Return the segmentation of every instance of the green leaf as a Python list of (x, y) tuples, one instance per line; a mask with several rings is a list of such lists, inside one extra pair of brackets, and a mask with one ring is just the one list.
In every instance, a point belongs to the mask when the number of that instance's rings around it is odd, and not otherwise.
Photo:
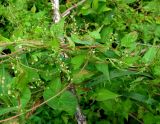
[(54, 24), (51, 25), (50, 30), (51, 33), (53, 37), (57, 37), (60, 38), (64, 36), (64, 21), (65, 23), (64, 19), (60, 19), (62, 20), (58, 23)]
[(91, 31), (93, 32), (89, 32), (89, 34), (92, 38), (97, 39), (101, 39), (101, 37), (99, 31)]
[(155, 118), (153, 114), (148, 112), (148, 113), (144, 115), (143, 120), (144, 120), (144, 124), (157, 124), (155, 120)]
[(85, 55), (79, 55), (75, 56), (75, 57), (71, 59), (71, 62), (75, 71), (77, 69), (84, 63), (85, 57)]
[[(62, 86), (61, 87), (61, 82), (59, 78), (57, 78), (51, 81), (49, 86), (46, 88), (45, 93), (46, 94), (49, 96), (52, 96), (60, 91)], [(50, 92), (51, 89), (52, 92)], [(48, 91), (48, 92), (47, 93), (47, 91)]]
[(121, 45), (125, 47), (130, 47), (134, 48), (135, 46), (135, 41), (136, 41), (138, 37), (138, 33), (135, 31), (133, 32), (132, 32), (128, 34), (125, 35), (121, 40)]
[(157, 50), (157, 48), (153, 46), (154, 47), (149, 48), (149, 49), (145, 54), (142, 59), (143, 62), (145, 63), (149, 63), (153, 61), (156, 56)]
[(101, 39), (101, 37), (100, 32), (103, 27), (102, 25), (101, 27), (94, 31), (90, 32), (89, 33), (90, 36), (95, 39)]
[(60, 47), (60, 40), (59, 39), (55, 37), (56, 38), (54, 38), (47, 44), (50, 45), (54, 50), (58, 51)]
[(21, 83), (22, 84), (17, 84), (22, 88), (21, 86), (24, 84), (23, 88), (25, 85), (26, 84), (30, 82), (34, 82), (38, 80), (39, 80), (39, 75), (37, 71), (38, 70), (33, 69), (35, 68), (30, 68), (26, 66), (23, 65), (18, 67), (17, 65), (17, 71), (18, 69), (19, 73), (16, 78), (17, 78), (17, 83)]
[(130, 4), (135, 2), (137, 0), (123, 0), (125, 3)]
[[(157, 25), (155, 32), (155, 36), (158, 37), (160, 37), (160, 25)], [(160, 23), (160, 22), (159, 21), (159, 23)]]
[(16, 80), (14, 85), (17, 85), (13, 87), (16, 87), (20, 92), (24, 92), (22, 91), (26, 88), (28, 81), (28, 77), (25, 71), (24, 71), (20, 72), (20, 74), (16, 77), (15, 81)]
[(36, 6), (34, 4), (31, 9), (31, 12), (34, 13), (36, 12)]
[(77, 83), (75, 84), (80, 83), (81, 83), (87, 79), (91, 78), (94, 74), (93, 72), (85, 70), (79, 70), (81, 71), (76, 72), (78, 71), (74, 72), (73, 73), (73, 83)]
[(101, 32), (101, 39), (103, 43), (108, 42), (109, 42), (109, 38), (110, 39), (113, 32), (113, 28), (106, 26), (104, 26), (101, 31), (100, 34)]
[(128, 57), (123, 58), (123, 62), (128, 65), (131, 66), (139, 60), (141, 58), (139, 56), (135, 56), (133, 57), (130, 56)]
[(106, 57), (109, 58), (118, 58), (120, 56), (113, 50), (106, 50), (103, 52)]
[(106, 2), (108, 0), (99, 0), (99, 2)]
[(10, 40), (9, 39), (5, 37), (0, 34), (0, 42), (10, 42)]
[[(1, 94), (3, 90), (3, 93), (7, 93), (8, 91), (8, 85), (10, 88), (11, 84), (11, 83), (13, 79), (9, 73), (7, 69), (6, 69), (4, 64), (0, 65), (0, 85), (1, 83), (0, 88), (0, 92)], [(3, 79), (3, 84), (2, 82)]]
[(160, 65), (155, 65), (152, 70), (154, 75), (160, 77)]
[[(101, 109), (102, 107), (104, 111), (109, 112), (115, 112), (116, 111), (115, 100), (106, 100), (108, 101), (103, 101), (99, 103), (101, 107)], [(117, 105), (117, 104), (116, 103), (116, 105)]]
[(131, 106), (132, 108), (132, 104), (131, 100), (127, 99), (127, 100), (123, 102), (123, 106), (119, 106), (122, 108), (122, 114), (128, 121), (128, 116), (130, 112)]
[(41, 78), (47, 82), (48, 82), (55, 78), (55, 77), (59, 77), (60, 73), (58, 69), (59, 68), (54, 68), (50, 65), (47, 66), (46, 65), (44, 70), (39, 72)]
[(96, 10), (98, 8), (99, 4), (99, 0), (93, 0), (92, 4), (92, 8)]
[(28, 81), (30, 82), (34, 82), (38, 80), (39, 80), (39, 75), (36, 70), (30, 68), (26, 68), (27, 73), (28, 77)]
[(142, 8), (146, 11), (155, 12), (160, 12), (160, 7), (159, 9), (160, 1), (158, 0), (153, 0), (149, 2), (148, 3), (148, 4)]
[(0, 116), (10, 112), (17, 111), (19, 109), (16, 107), (9, 107), (7, 108), (0, 108)]
[(60, 96), (59, 101), (59, 105), (61, 106), (58, 106), (63, 108), (60, 108), (64, 111), (68, 112), (69, 114), (74, 115), (76, 111), (77, 101), (75, 96), (69, 91), (66, 91)]
[(94, 43), (92, 41), (88, 41), (80, 40), (78, 35), (72, 34), (71, 39), (72, 41), (79, 44), (88, 45), (92, 45)]
[(149, 97), (147, 96), (139, 93), (133, 92), (129, 93), (125, 93), (124, 96), (126, 96), (130, 98), (139, 102), (144, 103), (150, 105), (157, 104), (157, 101), (151, 98), (147, 98)]
[[(160, 24), (160, 17), (155, 17), (156, 23), (156, 24)], [(160, 27), (159, 25), (158, 27)]]
[(131, 98), (137, 101), (145, 103), (147, 99), (147, 96), (137, 93), (130, 93), (128, 94), (127, 92), (127, 97), (128, 95), (130, 99)]
[[(125, 70), (127, 71), (123, 70), (124, 71), (116, 69), (115, 70), (111, 70), (110, 73), (110, 80), (113, 80), (115, 78), (119, 78), (130, 75), (135, 75), (138, 73), (134, 71), (129, 71)], [(101, 75), (99, 76), (93, 77), (91, 81), (85, 85), (88, 87), (90, 87), (103, 83), (105, 83), (109, 80), (105, 78), (107, 77), (105, 75)]]
[(103, 101), (111, 99), (114, 99), (120, 96), (120, 95), (117, 94), (110, 91), (106, 89), (98, 89), (94, 95), (96, 100), (99, 101)]
[[(71, 115), (73, 115), (74, 114), (76, 110), (77, 102), (75, 97), (71, 92), (67, 91), (63, 92), (62, 94), (51, 100), (47, 103), (48, 105), (49, 106), (54, 109), (60, 111), (65, 111), (69, 113)], [(56, 79), (53, 81), (51, 83), (48, 88), (46, 88), (43, 94), (44, 100), (47, 100), (56, 95), (61, 89), (61, 83), (59, 78), (57, 79)]]
[(96, 10), (98, 14), (100, 14), (104, 12), (106, 12), (112, 10), (111, 8), (105, 6), (107, 5), (104, 3), (100, 3), (98, 9)]
[(74, 49), (75, 49), (75, 44), (71, 39), (71, 38), (66, 36), (67, 40), (68, 40), (69, 46), (70, 47)]
[(23, 90), (22, 94), (20, 99), (22, 108), (24, 108), (27, 104), (29, 101), (31, 97), (31, 92), (29, 88), (27, 88)]
[(91, 8), (85, 9), (82, 8), (81, 12), (83, 16), (84, 15), (95, 14), (96, 12), (92, 9)]
[(108, 64), (104, 63), (100, 63), (96, 64), (96, 67), (98, 71), (102, 72), (105, 76), (106, 79), (110, 81), (110, 77), (109, 72)]

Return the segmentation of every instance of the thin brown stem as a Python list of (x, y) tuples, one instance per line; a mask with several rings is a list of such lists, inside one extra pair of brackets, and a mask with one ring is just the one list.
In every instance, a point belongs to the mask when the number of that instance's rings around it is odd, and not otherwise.
[(40, 107), (50, 101), (62, 94), (65, 90), (66, 91), (71, 84), (70, 82), (66, 87), (59, 92), (58, 93), (47, 100), (43, 102), (42, 103), (37, 105), (38, 106), (35, 106), (30, 109), (26, 110), (26, 112), (21, 113), (11, 117), (7, 118), (3, 120), (0, 120), (0, 123), (8, 121), (16, 118), (27, 113), (36, 109)]
[(87, 0), (83, 0), (75, 4), (71, 7), (67, 9), (64, 13), (61, 14), (62, 17), (64, 17), (70, 14), (72, 12), (70, 11), (76, 8), (85, 2)]
[(136, 117), (136, 116), (131, 113), (129, 113), (129, 117), (130, 116), (141, 124), (145, 124), (140, 120)]

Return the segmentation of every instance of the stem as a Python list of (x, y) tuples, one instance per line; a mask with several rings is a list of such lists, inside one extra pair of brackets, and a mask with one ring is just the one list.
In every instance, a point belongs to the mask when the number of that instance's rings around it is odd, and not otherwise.
[[(54, 23), (58, 23), (59, 22), (61, 18), (60, 19), (59, 6), (59, 0), (52, 0), (53, 14), (54, 14), (53, 17), (53, 21)], [(86, 124), (86, 118), (83, 114), (80, 108), (79, 103), (76, 108), (76, 112), (75, 116), (78, 124)], [(76, 90), (73, 84), (71, 86), (70, 84), (70, 88), (69, 86), (71, 92), (72, 92), (75, 97), (76, 97), (77, 101), (79, 101), (78, 98), (77, 93), (76, 95)], [(68, 11), (70, 14), (70, 11), (74, 8), (75, 8), (79, 5), (83, 3), (85, 0), (80, 1), (77, 5), (76, 3), (73, 7), (69, 8), (66, 12), (67, 12), (66, 14), (64, 12), (64, 15), (66, 15), (68, 14)], [(61, 53), (64, 57), (65, 58), (66, 58), (67, 60), (68, 56), (65, 52), (61, 52)], [(59, 40), (61, 40), (61, 44), (64, 44), (64, 37)]]
[(75, 116), (78, 123), (79, 124), (87, 124), (86, 119), (86, 118), (83, 114), (79, 105), (79, 100), (77, 95), (75, 86), (72, 84), (71, 84), (69, 88), (70, 88), (70, 90), (72, 93), (77, 99), (78, 104), (76, 108), (76, 112)]
[(131, 113), (128, 114), (134, 119), (141, 124), (145, 124), (144, 123)]
[(75, 9), (76, 8), (80, 5), (84, 3), (86, 0), (83, 0), (79, 2), (73, 5), (73, 6), (69, 8), (63, 13), (62, 14), (61, 16), (64, 17), (68, 15), (69, 13), (70, 15), (71, 10)]
[(61, 18), (60, 19), (59, 6), (59, 0), (51, 0), (53, 12), (53, 21), (54, 23), (58, 23), (59, 22)]
[(8, 121), (16, 118), (29, 112), (34, 110), (35, 109), (36, 109), (40, 107), (50, 101), (54, 99), (60, 95), (65, 91), (66, 91), (71, 84), (70, 83), (65, 87), (63, 88), (65, 89), (63, 89), (55, 95), (43, 102), (35, 106), (30, 109), (26, 110), (26, 112), (21, 113), (11, 117), (7, 118), (3, 120), (0, 120), (0, 123)]

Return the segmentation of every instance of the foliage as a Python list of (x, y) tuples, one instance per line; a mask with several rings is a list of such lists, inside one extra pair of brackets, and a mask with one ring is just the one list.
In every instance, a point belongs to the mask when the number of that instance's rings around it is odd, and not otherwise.
[[(141, 123), (150, 124), (159, 124), (160, 120), (159, 114), (160, 112), (160, 83), (160, 52), (159, 48), (160, 38), (160, 0), (94, 0), (87, 0), (82, 6), (78, 6), (71, 14), (64, 18), (57, 24), (53, 24), (52, 19), (52, 8), (49, 0), (0, 0), (0, 11), (0, 78), (0, 120), (5, 119), (20, 114), (18, 118), (10, 120), (11, 122), (22, 123), (66, 123), (64, 124), (76, 123), (75, 117), (76, 107), (78, 102), (75, 96), (66, 88), (71, 81), (75, 86), (81, 108), (87, 119), (88, 124), (96, 123), (99, 124), (121, 124), (126, 123), (137, 124)], [(79, 1), (75, 0), (70, 1), (60, 0), (60, 9), (61, 13)], [(57, 96), (44, 104), (40, 104), (55, 96)], [(68, 57), (66, 59), (62, 53), (66, 53)], [(64, 39), (65, 41), (62, 45), (60, 39)], [(42, 105), (38, 108), (35, 108), (36, 105)]]

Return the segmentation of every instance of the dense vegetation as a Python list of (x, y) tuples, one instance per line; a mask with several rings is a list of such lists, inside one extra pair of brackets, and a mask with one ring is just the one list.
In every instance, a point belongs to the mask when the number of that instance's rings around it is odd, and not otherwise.
[[(50, 0), (0, 0), (0, 92), (0, 123), (8, 118), (10, 120), (2, 123), (27, 124), (54, 124), (72, 124), (76, 123), (75, 113), (77, 104), (81, 106), (82, 111), (86, 117), (88, 124), (122, 124), (126, 123), (135, 124), (160, 124), (160, 52), (159, 48), (160, 38), (160, 0), (86, 0), (86, 2), (74, 9), (71, 13), (61, 20), (58, 24), (54, 24), (52, 18), (52, 6)], [(60, 9), (61, 13), (80, 1), (78, 0), (60, 0)], [(70, 91), (70, 85), (74, 85), (78, 98)], [(63, 45), (61, 40), (64, 40)]]

